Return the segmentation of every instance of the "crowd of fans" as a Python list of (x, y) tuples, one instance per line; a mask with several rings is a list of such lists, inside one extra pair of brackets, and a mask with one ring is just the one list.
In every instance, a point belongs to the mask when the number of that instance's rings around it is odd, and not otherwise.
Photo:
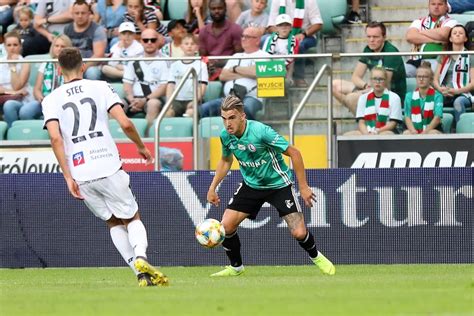
[[(79, 48), (84, 58), (178, 57), (173, 62), (153, 61), (133, 61), (87, 62), (84, 69), (86, 79), (98, 79), (123, 83), (127, 116), (144, 116), (150, 126), (186, 71), (192, 66), (197, 72), (199, 80), (198, 95), (201, 117), (218, 115), (220, 99), (202, 101), (209, 81), (221, 80), (224, 84), (223, 95), (234, 94), (243, 100), (247, 117), (254, 120), (264, 101), (256, 96), (256, 76), (255, 61), (273, 55), (304, 53), (317, 45), (317, 37), (323, 22), (316, 1), (302, 0), (249, 0), (188, 0), (188, 7), (182, 18), (165, 23), (160, 1), (134, 0), (98, 0), (92, 3), (86, 0), (20, 1), (11, 0), (1, 8), (0, 21), (3, 32), (2, 59), (19, 60), (29, 55), (49, 53), (51, 58), (57, 57), (62, 48), (73, 46)], [(427, 16), (414, 20), (406, 32), (406, 39), (418, 52), (459, 51), (457, 55), (446, 56), (442, 55), (414, 56), (406, 62), (399, 56), (361, 57), (355, 65), (351, 81), (335, 79), (332, 86), (334, 97), (356, 115), (358, 130), (347, 134), (428, 133), (442, 132), (441, 121), (444, 107), (453, 107), (456, 121), (473, 107), (474, 79), (473, 55), (462, 54), (468, 47), (468, 30), (448, 16), (450, 8), (447, 0), (429, 0)], [(34, 87), (28, 84), (30, 65), (25, 63), (0, 63), (0, 109), (9, 127), (15, 120), (41, 118), (41, 100), (64, 81), (55, 63), (45, 63), (40, 66)], [(398, 48), (386, 40), (387, 31), (383, 22), (368, 22), (366, 29), (367, 45), (363, 52), (398, 52)], [(193, 87), (189, 79), (177, 96), (166, 116), (192, 116)], [(285, 59), (288, 86), (303, 88), (309, 86), (305, 80), (305, 59)], [(352, 0), (347, 22), (360, 24), (359, 1)], [(407, 91), (406, 79), (410, 77), (416, 77), (415, 91)], [(208, 59), (207, 56), (233, 56), (237, 58), (229, 60)], [(463, 1), (455, 1), (451, 4), (459, 11)], [(189, 59), (201, 55), (201, 60)], [(370, 79), (366, 81), (366, 73), (370, 73)]]

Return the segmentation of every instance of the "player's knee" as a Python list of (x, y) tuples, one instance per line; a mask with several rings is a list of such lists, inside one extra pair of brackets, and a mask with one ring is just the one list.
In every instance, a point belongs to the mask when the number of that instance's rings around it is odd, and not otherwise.
[(299, 228), (291, 230), (291, 235), (297, 240), (303, 240), (306, 236), (307, 232), (306, 227), (301, 227), (303, 228)]

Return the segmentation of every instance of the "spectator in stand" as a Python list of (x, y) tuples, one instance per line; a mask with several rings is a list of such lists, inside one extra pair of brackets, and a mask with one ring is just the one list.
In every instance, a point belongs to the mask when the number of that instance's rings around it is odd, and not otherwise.
[[(145, 113), (147, 122), (146, 136), (148, 131), (154, 120), (159, 114), (162, 104), (161, 97), (165, 96), (168, 74), (168, 70), (166, 62), (161, 60), (148, 61), (148, 60), (137, 61), (129, 62), (125, 68), (123, 79), (123, 84), (127, 105), (125, 109), (127, 116), (133, 117), (139, 113)], [(144, 57), (161, 57), (159, 50), (162, 44), (162, 36), (154, 29), (146, 28), (141, 34), (141, 40), (144, 50)]]
[[(31, 92), (31, 88), (28, 83), (28, 79), (30, 70), (30, 65), (26, 63), (0, 63), (0, 94), (2, 96), (4, 119), (10, 128), (13, 122), (19, 119), (33, 119), (41, 114), (41, 107), (39, 102), (34, 101)], [(24, 58), (20, 55), (21, 49), (21, 37), (17, 32), (14, 31), (4, 34), (4, 42), (7, 55), (1, 60), (21, 60)]]
[(29, 6), (21, 6), (21, 8), (16, 11), (16, 15), (18, 24), (14, 29), (19, 33), (22, 39), (22, 56), (37, 54), (46, 54), (49, 50), (50, 44), (47, 38), (46, 38), (33, 28), (33, 19), (34, 17), (33, 12)]
[(56, 35), (63, 34), (63, 31), (66, 25), (73, 20), (71, 10), (73, 3), (74, 5), (75, 0), (39, 0), (38, 5), (35, 10), (34, 23), (35, 29), (47, 39), (51, 43)]
[[(406, 32), (406, 40), (414, 46), (414, 51), (419, 52), (434, 52), (443, 50), (443, 45), (448, 43), (448, 40), (450, 29), (458, 23), (455, 20), (450, 18), (447, 14), (448, 11), (447, 0), (429, 0), (429, 15), (413, 21)], [(424, 58), (429, 61), (434, 72), (437, 65), (437, 55), (414, 56), (405, 64), (407, 77), (415, 77), (416, 69)]]
[(392, 91), (388, 90), (386, 84), (388, 76), (387, 72), (382, 66), (377, 66), (372, 69), (371, 74), (371, 90), (363, 94), (359, 98), (357, 108), (356, 119), (358, 123), (358, 130), (352, 131), (345, 133), (346, 136), (364, 135), (393, 134), (397, 132), (397, 125), (403, 121), (400, 97)]
[(208, 14), (208, 0), (188, 0), (188, 7), (185, 18), (186, 22), (186, 28), (189, 33), (198, 34), (200, 30), (207, 24), (213, 22)]
[(268, 18), (269, 18), (268, 14), (264, 11), (267, 5), (267, 0), (251, 0), (251, 9), (242, 12), (235, 23), (239, 25), (244, 28), (250, 25), (257, 26), (262, 28), (262, 32), (265, 32), (268, 22)]
[(362, 20), (359, 14), (360, 8), (360, 0), (351, 0), (351, 10), (346, 17), (346, 21), (351, 24), (358, 24), (362, 23)]
[[(45, 96), (49, 95), (52, 91), (60, 86), (64, 83), (64, 79), (62, 74), (59, 68), (59, 65), (55, 62), (45, 62), (40, 65), (38, 71), (33, 92), (34, 96), (37, 101), (42, 102)], [(72, 47), (72, 43), (70, 38), (63, 34), (64, 35), (59, 35), (54, 38), (50, 50), (50, 57), (54, 59), (58, 58), (59, 54), (64, 48), (68, 47)]]
[[(135, 27), (133, 23), (129, 22), (124, 22), (120, 24), (119, 31), (119, 42), (112, 46), (111, 51), (111, 58), (128, 58), (140, 56), (144, 53), (143, 47), (135, 38)], [(123, 79), (124, 69), (126, 62), (116, 61), (111, 61), (107, 65), (102, 66), (102, 72), (105, 77), (112, 80)]]
[(415, 91), (408, 92), (405, 98), (404, 107), (404, 114), (405, 124), (407, 128), (402, 134), (441, 134), (443, 130), (442, 128), (441, 121), (443, 114), (443, 96), (432, 87), (433, 77), (433, 72), (429, 63), (425, 61), (417, 68), (416, 75), (416, 87)]
[(91, 6), (94, 13), (93, 21), (101, 25), (106, 29), (107, 33), (107, 39), (109, 48), (118, 42), (119, 32), (119, 28), (120, 24), (124, 21), (124, 16), (126, 12), (126, 7), (123, 2), (123, 0), (99, 0)]
[[(263, 61), (268, 60), (269, 54), (259, 49), (260, 42), (262, 33), (260, 28), (251, 26), (246, 28), (243, 32), (241, 41), (244, 52), (234, 54), (235, 59), (229, 59), (221, 73), (220, 80), (225, 81), (224, 88), (224, 96), (234, 95), (238, 97), (243, 101), (246, 117), (251, 120), (255, 120), (257, 112), (263, 108), (263, 100), (257, 97), (257, 93), (256, 71), (255, 62), (259, 60)], [(202, 105), (200, 113), (201, 117), (220, 116), (220, 106), (223, 99), (219, 98), (207, 102)], [(252, 59), (239, 59), (239, 57), (252, 57)]]
[(13, 24), (14, 22), (14, 8), (15, 6), (18, 2), (18, 0), (0, 0), (0, 7), (2, 7), (2, 9), (0, 12), (0, 25), (2, 29), (2, 32), (5, 33), (9, 25)]
[[(191, 34), (186, 34), (182, 40), (181, 46), (184, 54), (182, 59), (173, 63), (170, 68), (166, 93), (168, 101), (175, 88), (175, 85), (179, 83), (188, 69), (192, 67), (196, 70), (199, 83), (198, 94), (198, 104), (200, 104), (204, 95), (205, 94), (208, 82), (208, 76), (207, 65), (203, 62), (199, 60), (186, 60), (185, 57), (195, 57), (198, 50), (197, 38)], [(167, 116), (184, 116), (191, 117), (193, 114), (193, 100), (194, 92), (193, 81), (191, 77), (188, 77), (185, 84), (179, 92), (174, 101), (172, 107), (167, 114)]]
[(448, 3), (449, 13), (454, 13), (459, 14), (463, 13), (467, 11), (474, 11), (474, 1), (470, 0), (449, 0)]
[(435, 89), (442, 93), (444, 97), (444, 107), (454, 107), (454, 116), (456, 123), (460, 117), (468, 108), (474, 107), (473, 101), (474, 85), (474, 56), (461, 53), (467, 51), (466, 44), (468, 40), (467, 32), (464, 26), (457, 25), (451, 29), (449, 36), (449, 42), (447, 46), (447, 51), (460, 52), (456, 55), (450, 55), (440, 56), (438, 65), (435, 72), (433, 85)]
[(146, 29), (154, 29), (164, 36), (167, 36), (166, 27), (160, 23), (155, 14), (153, 9), (145, 6), (143, 0), (125, 0), (127, 11), (124, 17), (124, 21), (133, 22), (136, 28), (135, 33), (138, 41), (142, 32)]
[(186, 23), (184, 19), (180, 19), (178, 20), (172, 20), (168, 23), (167, 27), (167, 31), (171, 41), (166, 43), (161, 49), (161, 54), (165, 57), (180, 57), (185, 56), (181, 46), (183, 37), (188, 33), (185, 27)]
[[(86, 2), (86, 0), (76, 0), (72, 8), (73, 22), (67, 25), (64, 29), (64, 34), (70, 38), (73, 44), (73, 46), (79, 48), (80, 51), (83, 58), (104, 58), (107, 45), (107, 38), (105, 28), (92, 21), (91, 16), (92, 12), (91, 5)], [(101, 70), (97, 62), (89, 62), (91, 61), (85, 63), (85, 67), (84, 77), (87, 79), (98, 80), (101, 76)]]
[(161, 1), (159, 0), (144, 0), (144, 2), (145, 6), (154, 10), (155, 15), (159, 21), (162, 21), (164, 19), (163, 12), (161, 5)]
[(227, 14), (228, 18), (230, 21), (235, 23), (242, 12), (242, 10), (246, 10), (245, 9), (250, 7), (250, 1), (252, 0), (225, 0), (225, 2), (227, 9)]
[[(276, 17), (280, 14), (288, 14), (293, 20), (293, 25), (292, 34), (295, 35), (299, 43), (298, 53), (303, 54), (310, 48), (316, 46), (317, 42), (315, 35), (322, 27), (323, 22), (316, 1), (310, 0), (284, 0), (278, 1), (272, 1), (268, 25), (268, 32), (276, 32), (275, 23)], [(304, 78), (305, 70), (305, 59), (299, 58), (295, 60), (294, 83), (296, 87), (308, 87), (308, 85)]]
[[(387, 76), (385, 86), (390, 90), (394, 92), (403, 100), (406, 93), (406, 77), (403, 59), (399, 56), (393, 56), (367, 57), (365, 56), (360, 58), (356, 65), (350, 81), (339, 79), (334, 79), (332, 87), (334, 97), (351, 111), (355, 115), (358, 100), (361, 95), (368, 92), (372, 88), (370, 84), (364, 81), (364, 76), (367, 70), (371, 70), (376, 66), (383, 66), (387, 72)], [(363, 53), (394, 52), (398, 52), (398, 49), (390, 42), (386, 40), (386, 26), (381, 22), (369, 22), (366, 27), (367, 45), (364, 49)]]
[[(209, 7), (212, 23), (208, 24), (202, 29), (200, 30), (199, 39), (199, 52), (201, 56), (229, 56), (242, 51), (241, 40), (242, 30), (240, 26), (226, 19), (226, 5), (225, 0), (210, 0)], [(224, 60), (209, 60), (208, 62), (209, 80), (212, 81), (218, 78), (226, 61)]]

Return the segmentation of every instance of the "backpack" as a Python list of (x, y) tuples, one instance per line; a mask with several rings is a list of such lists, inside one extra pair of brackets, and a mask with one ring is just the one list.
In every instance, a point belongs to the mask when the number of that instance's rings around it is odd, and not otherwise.
[(468, 39), (467, 46), (469, 50), (474, 50), (474, 21), (469, 21), (471, 22), (466, 23), (465, 27), (466, 27)]

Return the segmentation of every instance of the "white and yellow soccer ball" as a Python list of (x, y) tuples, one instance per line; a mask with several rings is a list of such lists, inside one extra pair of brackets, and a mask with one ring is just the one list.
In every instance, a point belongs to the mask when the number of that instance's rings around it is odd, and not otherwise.
[(195, 235), (198, 242), (203, 246), (207, 248), (211, 248), (215, 247), (219, 245), (224, 241), (225, 237), (225, 231), (224, 227), (220, 221), (213, 219), (206, 219), (196, 226)]

